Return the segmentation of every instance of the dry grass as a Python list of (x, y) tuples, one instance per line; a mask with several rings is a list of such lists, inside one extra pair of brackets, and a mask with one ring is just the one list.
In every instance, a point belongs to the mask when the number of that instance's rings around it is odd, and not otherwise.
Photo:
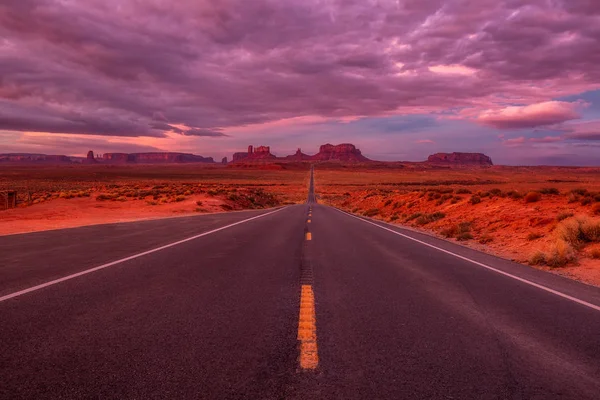
[[(453, 239), (482, 244), (495, 254), (531, 264), (565, 268), (595, 261), (589, 248), (600, 234), (598, 224), (593, 222), (600, 193), (600, 168), (498, 167), (489, 168), (423, 169), (409, 166), (403, 169), (389, 170), (360, 167), (316, 169), (316, 188), (323, 202), (358, 213), (373, 209), (374, 218), (395, 222), (427, 230)], [(439, 212), (445, 217), (435, 220), (427, 217)], [(570, 271), (571, 276), (580, 272)]]

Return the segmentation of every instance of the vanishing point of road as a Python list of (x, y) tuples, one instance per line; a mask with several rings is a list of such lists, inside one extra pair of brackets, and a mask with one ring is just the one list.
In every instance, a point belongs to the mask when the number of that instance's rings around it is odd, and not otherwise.
[(507, 261), (420, 233), (353, 215), (316, 203), (311, 172), (307, 203), (273, 209), (92, 226), (0, 237), (0, 399), (555, 399), (600, 399), (600, 289)]

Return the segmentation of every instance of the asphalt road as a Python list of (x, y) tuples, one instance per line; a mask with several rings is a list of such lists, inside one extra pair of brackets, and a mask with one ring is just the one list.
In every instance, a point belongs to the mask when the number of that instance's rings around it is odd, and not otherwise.
[[(360, 218), (314, 203), (312, 179), (307, 204), (267, 210), (96, 226), (0, 237), (0, 399), (172, 399), (179, 398), (214, 399), (600, 399), (600, 290), (411, 231)], [(318, 351), (318, 365), (301, 368), (300, 327), (305, 316), (316, 326), (314, 357)]]

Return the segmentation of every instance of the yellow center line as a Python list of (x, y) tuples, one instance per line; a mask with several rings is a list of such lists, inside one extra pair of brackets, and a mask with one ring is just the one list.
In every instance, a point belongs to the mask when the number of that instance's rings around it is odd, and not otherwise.
[(311, 223), (311, 219), (309, 219), (308, 218), (307, 223)]
[(311, 241), (312, 239), (312, 237), (311, 232), (307, 232), (306, 235), (306, 239), (307, 241)]
[(300, 348), (299, 363), (301, 369), (309, 370), (316, 369), (318, 365), (318, 354), (316, 328), (316, 319), (314, 299), (314, 293), (311, 285), (302, 285), (299, 317), (298, 334), (297, 338), (300, 343)]

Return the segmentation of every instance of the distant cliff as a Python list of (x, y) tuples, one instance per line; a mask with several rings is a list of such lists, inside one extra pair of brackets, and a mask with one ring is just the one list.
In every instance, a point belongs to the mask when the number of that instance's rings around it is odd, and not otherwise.
[(365, 162), (370, 160), (362, 155), (360, 151), (353, 144), (345, 144), (336, 145), (328, 144), (320, 146), (319, 152), (314, 155), (309, 155), (302, 153), (301, 149), (298, 149), (295, 154), (279, 158), (270, 153), (270, 148), (267, 146), (261, 146), (254, 148), (250, 145), (247, 152), (237, 152), (233, 154), (233, 162), (245, 162), (269, 160), (294, 161), (325, 161), (336, 160), (348, 162)]
[(336, 145), (329, 144), (321, 145), (318, 153), (310, 158), (313, 160), (322, 161), (335, 160), (351, 162), (365, 162), (370, 160), (362, 155), (360, 150), (356, 148), (353, 144), (346, 143), (342, 144)]
[(214, 161), (212, 157), (204, 157), (192, 154), (171, 152), (150, 152), (148, 153), (104, 153), (102, 160), (109, 163), (139, 163), (146, 164), (169, 163), (213, 163)]
[(429, 156), (427, 162), (431, 163), (442, 164), (474, 165), (480, 165), (489, 166), (494, 165), (490, 157), (484, 154), (480, 153), (470, 153), (454, 152), (452, 153), (437, 153)]
[(71, 159), (67, 156), (63, 155), (52, 155), (29, 153), (7, 153), (5, 154), (0, 154), (0, 162), (8, 162), (31, 163), (70, 163)]

